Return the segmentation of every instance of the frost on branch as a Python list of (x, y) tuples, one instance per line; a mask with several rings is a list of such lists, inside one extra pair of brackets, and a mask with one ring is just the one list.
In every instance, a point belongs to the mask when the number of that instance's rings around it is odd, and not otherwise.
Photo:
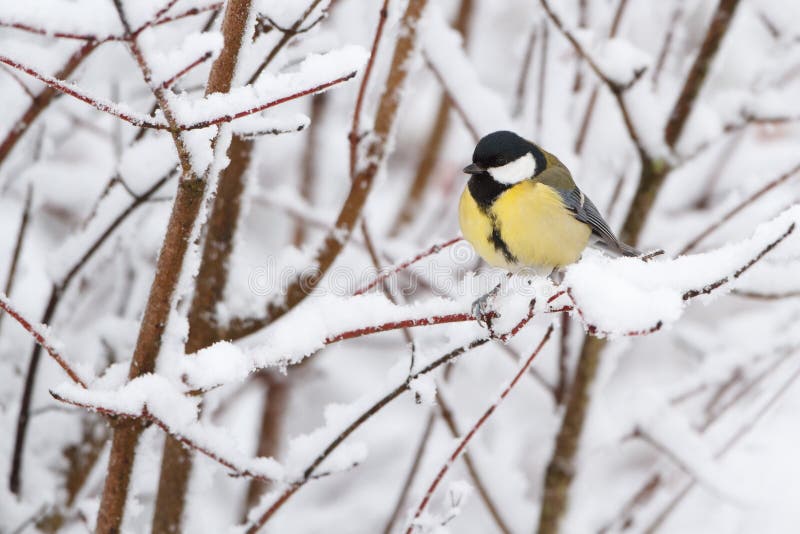
[[(759, 270), (755, 263), (766, 253), (778, 254), (786, 250), (796, 250), (798, 241), (796, 227), (800, 221), (800, 207), (793, 207), (769, 222), (760, 225), (750, 239), (705, 253), (683, 256), (673, 259), (645, 262), (632, 258), (610, 259), (599, 254), (589, 257), (568, 269), (564, 284), (569, 288), (583, 320), (612, 336), (631, 331), (646, 331), (658, 324), (669, 325), (678, 320), (684, 312), (688, 300), (699, 297), (708, 302), (738, 287), (741, 277), (752, 267), (754, 271)], [(782, 246), (776, 252), (772, 253), (772, 244)]]

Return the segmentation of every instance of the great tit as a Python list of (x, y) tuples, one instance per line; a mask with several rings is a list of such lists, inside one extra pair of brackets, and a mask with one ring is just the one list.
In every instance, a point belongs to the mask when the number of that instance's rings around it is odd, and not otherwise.
[(474, 151), (472, 161), (463, 171), (471, 176), (460, 200), (459, 220), (462, 233), (482, 258), (491, 265), (515, 272), (526, 268), (545, 277), (557, 269), (576, 262), (589, 244), (597, 245), (616, 255), (637, 256), (640, 252), (618, 240), (592, 202), (575, 184), (568, 169), (553, 155), (510, 131), (498, 131), (481, 138)]

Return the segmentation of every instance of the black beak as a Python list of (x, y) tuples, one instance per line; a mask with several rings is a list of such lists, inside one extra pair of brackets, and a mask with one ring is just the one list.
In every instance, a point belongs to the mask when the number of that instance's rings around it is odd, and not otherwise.
[(467, 165), (463, 170), (463, 172), (473, 175), (474, 174), (479, 174), (485, 171), (483, 169), (474, 163)]

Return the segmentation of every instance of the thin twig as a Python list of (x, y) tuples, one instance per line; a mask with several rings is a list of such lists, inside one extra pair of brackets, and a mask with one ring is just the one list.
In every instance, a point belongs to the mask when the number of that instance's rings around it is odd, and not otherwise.
[(259, 518), (248, 526), (246, 532), (248, 534), (254, 534), (302, 487), (308, 482), (321, 464), (359, 427), (392, 401), (410, 388), (410, 382), (457, 358), (467, 352), (488, 343), (491, 339), (490, 337), (482, 337), (474, 340), (468, 344), (453, 350), (442, 356), (414, 374), (367, 409), (337, 436), (329, 444), (307, 467), (301, 480), (289, 486), (283, 491), (266, 511), (261, 514)]
[(371, 48), (370, 54), (359, 89), (356, 100), (350, 133), (348, 137), (350, 154), (349, 164), (351, 179), (355, 177), (355, 173), (357, 161), (357, 151), (361, 138), (360, 127), (360, 119), (364, 103), (364, 99), (380, 44), (385, 24), (388, 17), (388, 12), (389, 0), (384, 0), (381, 8), (379, 12), (379, 16)]
[(681, 91), (680, 95), (675, 103), (664, 131), (664, 137), (668, 145), (674, 148), (690, 115), (701, 89), (710, 70), (710, 65), (713, 60), (738, 6), (740, 0), (721, 0), (712, 16), (711, 22), (700, 49), (691, 68)]
[[(536, 348), (520, 368), (498, 398), (475, 423), (467, 434), (460, 442), (449, 457), (446, 463), (442, 466), (416, 509), (414, 520), (418, 519), (425, 509), (439, 484), (446, 474), (451, 466), (464, 451), (472, 439), (497, 408), (501, 404), (528, 369), (549, 339), (554, 327), (551, 324)], [(412, 521), (405, 534), (412, 534), (414, 529), (414, 522)]]
[(684, 255), (695, 249), (702, 241), (741, 211), (756, 201), (771, 190), (792, 178), (800, 171), (800, 165), (799, 163), (776, 178), (770, 181), (726, 212), (722, 217), (699, 233), (681, 249), (678, 255)]
[[(335, 85), (348, 81), (356, 75), (355, 71), (334, 79), (258, 105), (205, 120), (192, 123), (182, 123), (175, 118), (167, 119), (167, 123), (154, 121), (146, 115), (124, 111), (116, 104), (96, 96), (51, 76), (43, 74), (25, 65), (15, 61), (5, 56), (0, 55), (0, 62), (26, 73), (44, 83), (53, 89), (77, 99), (97, 109), (138, 127), (160, 130), (179, 131), (189, 131), (226, 123), (264, 111), (268, 109), (305, 96), (321, 92)], [(154, 87), (155, 92), (163, 91), (169, 84)], [(132, 51), (139, 49), (131, 45)]]
[[(489, 512), (498, 530), (504, 534), (509, 534), (512, 532), (501, 515), (498, 507), (494, 499), (492, 498), (486, 485), (475, 466), (475, 462), (471, 454), (466, 449), (463, 453), (464, 463), (481, 499)], [(462, 435), (457, 423), (452, 409), (448, 404), (443, 395), (439, 394), (437, 397), (437, 403), (440, 408), (440, 412), (451, 434), (454, 438), (458, 438)]]
[(29, 332), (34, 339), (58, 364), (67, 374), (72, 381), (84, 388), (87, 388), (87, 382), (75, 371), (74, 367), (60, 352), (57, 347), (59, 343), (52, 341), (46, 331), (39, 327), (34, 325), (21, 314), (5, 294), (0, 294), (0, 308), (18, 322), (22, 328)]
[(354, 292), (354, 295), (360, 295), (366, 293), (377, 285), (382, 283), (391, 276), (408, 269), (412, 265), (449, 247), (463, 240), (463, 237), (456, 237), (442, 243), (436, 244), (411, 258), (402, 262), (388, 270), (382, 272), (371, 282)]
[[(31, 206), (33, 193), (33, 188), (30, 183), (27, 188), (20, 224), (17, 233), (14, 249), (8, 271), (4, 292), (5, 295), (10, 295), (14, 285), (15, 277), (20, 257), (23, 244), (25, 240), (27, 230), (30, 217)], [(0, 314), (0, 326), (5, 315)]]
[(411, 465), (402, 486), (402, 488), (391, 514), (383, 530), (383, 534), (391, 534), (403, 508), (413, 483), (417, 475), (429, 441), (436, 418), (434, 410), (432, 410), (427, 419), (413, 457)]
[(150, 412), (147, 407), (143, 406), (140, 412), (135, 413), (122, 411), (87, 402), (78, 401), (67, 398), (51, 390), (50, 395), (57, 401), (115, 418), (138, 420), (146, 420), (156, 425), (166, 433), (172, 436), (186, 446), (197, 451), (230, 470), (233, 475), (239, 477), (245, 477), (263, 481), (273, 481), (269, 476), (262, 472), (258, 472), (238, 464), (237, 460), (226, 457), (196, 442), (182, 433), (177, 429), (171, 427), (162, 419)]

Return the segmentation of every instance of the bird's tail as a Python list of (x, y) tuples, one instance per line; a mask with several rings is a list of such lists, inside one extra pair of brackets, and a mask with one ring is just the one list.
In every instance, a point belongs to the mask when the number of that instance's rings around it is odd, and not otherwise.
[(637, 249), (620, 241), (618, 243), (618, 247), (619, 251), (622, 256), (631, 257), (635, 257), (643, 255), (643, 253)]

